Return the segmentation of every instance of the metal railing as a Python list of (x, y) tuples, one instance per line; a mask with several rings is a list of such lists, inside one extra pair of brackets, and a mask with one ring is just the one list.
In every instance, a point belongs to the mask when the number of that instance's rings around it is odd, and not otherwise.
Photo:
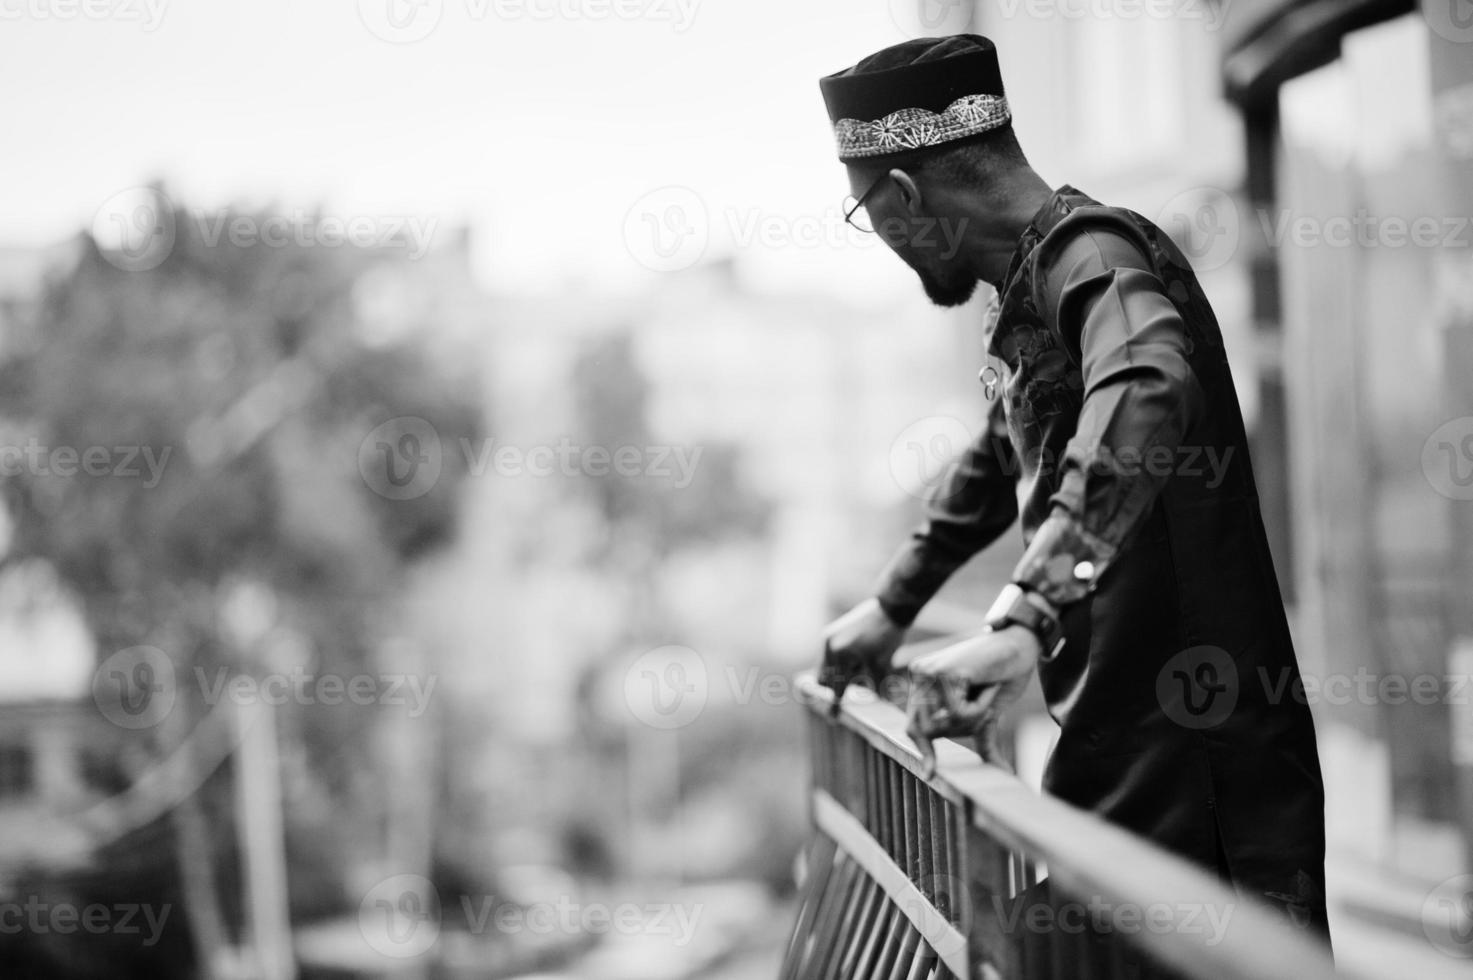
[(1038, 793), (955, 742), (938, 741), (936, 774), (923, 779), (919, 754), (904, 733), (904, 713), (881, 699), (848, 697), (834, 715), (831, 693), (807, 673), (796, 682), (809, 716), (813, 837), (805, 855), (802, 897), (780, 976), (785, 980), (1011, 980), (1015, 978), (1189, 978), (1193, 980), (1319, 980), (1339, 976), (1325, 947), (1287, 928), (1275, 913), (1237, 895), (1207, 872), (1089, 813)]

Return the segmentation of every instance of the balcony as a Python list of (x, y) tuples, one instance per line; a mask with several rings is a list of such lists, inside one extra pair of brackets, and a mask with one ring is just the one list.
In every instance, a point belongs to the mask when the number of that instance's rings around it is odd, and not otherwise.
[(831, 692), (806, 673), (796, 681), (808, 718), (813, 836), (804, 855), (801, 900), (780, 976), (785, 980), (953, 980), (1012, 980), (1016, 978), (1177, 978), (1181, 980), (1321, 980), (1341, 976), (1324, 947), (1287, 929), (1271, 911), (1235, 894), (1213, 875), (1097, 817), (1037, 792), (956, 742), (938, 741), (936, 773), (926, 779), (899, 708), (871, 696), (848, 696), (834, 715)]

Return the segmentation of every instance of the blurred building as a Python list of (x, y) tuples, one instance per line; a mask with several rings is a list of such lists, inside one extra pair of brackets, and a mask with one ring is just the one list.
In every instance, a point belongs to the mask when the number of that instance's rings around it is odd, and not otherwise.
[(1298, 598), (1300, 640), (1325, 678), (1369, 675), (1379, 682), (1374, 696), (1324, 699), (1321, 727), (1346, 744), (1331, 805), (1336, 814), (1361, 813), (1367, 822), (1341, 842), (1376, 860), (1436, 880), (1468, 867), (1468, 843), (1473, 840), (1469, 698), (1461, 691), (1470, 673), (1470, 566), (1469, 453), (1473, 246), (1467, 223), (1473, 196), (1473, 64), (1468, 47), (1473, 29), (1453, 2), (1254, 3), (1234, 13), (1224, 37), (1224, 88), (1245, 119), (1250, 221), (1243, 237), (1257, 254), (1257, 325), (1283, 382), (1290, 477), (1291, 565)]
[(1446, 876), (1468, 870), (1473, 824), (1473, 709), (1463, 688), (1473, 669), (1473, 509), (1473, 396), (1473, 239), (1467, 221), (1473, 197), (1473, 28), (1447, 0), (1240, 0), (1236, 3), (1180, 4), (1174, 17), (1151, 16), (1135, 5), (1095, 5), (1078, 17), (1072, 4), (976, 4), (973, 28), (997, 40), (1022, 145), (1045, 178), (1141, 212), (1171, 233), (1195, 263), (1222, 323), (1250, 430), (1265, 514), (1320, 732), (1331, 848), (1339, 883), (1367, 880), (1383, 892), (1391, 872), (1410, 884), (1402, 914)]

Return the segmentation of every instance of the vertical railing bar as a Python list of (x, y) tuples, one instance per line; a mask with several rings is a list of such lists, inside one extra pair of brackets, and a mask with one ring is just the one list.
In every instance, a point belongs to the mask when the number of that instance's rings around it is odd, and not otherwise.
[(948, 848), (945, 819), (945, 814), (948, 804), (937, 792), (927, 789), (930, 799), (930, 835), (932, 846), (933, 903), (944, 920), (950, 923), (952, 902), (951, 895), (957, 884), (949, 873)]
[(846, 860), (840, 871), (840, 875), (834, 901), (826, 907), (819, 921), (816, 936), (814, 961), (803, 972), (804, 979), (823, 973), (827, 964), (834, 955), (838, 937), (856, 892), (856, 880), (862, 877), (857, 864), (851, 860)]
[(838, 970), (827, 976), (833, 980), (848, 980), (855, 975), (855, 967), (873, 933), (874, 921), (886, 902), (883, 890), (878, 883), (864, 875), (864, 901), (859, 904), (857, 913), (849, 918), (850, 927), (845, 937), (843, 957), (836, 964)]
[(929, 839), (929, 801), (930, 789), (918, 778), (914, 783), (916, 815), (917, 861), (910, 880), (920, 886), (928, 901), (933, 898), (932, 889), (934, 884), (931, 873), (931, 849)]
[(909, 919), (896, 907), (892, 905), (890, 909), (889, 925), (884, 941), (880, 947), (876, 958), (866, 971), (866, 975), (874, 980), (887, 980), (904, 944), (906, 930), (910, 927)]
[(945, 824), (945, 832), (948, 843), (947, 848), (947, 873), (961, 890), (961, 902), (953, 902), (952, 916), (951, 921), (953, 925), (961, 925), (960, 919), (968, 904), (967, 898), (969, 894), (968, 881), (962, 861), (965, 846), (959, 826), (960, 814), (959, 808), (949, 804), (944, 810)]
[(901, 864), (909, 878), (913, 881), (917, 879), (919, 845), (917, 839), (916, 801), (912, 786), (916, 779), (908, 771), (902, 774), (902, 796), (903, 810), (902, 821), (904, 840), (904, 860)]
[(890, 804), (891, 820), (893, 829), (890, 854), (898, 866), (906, 868), (906, 832), (904, 799), (907, 774), (905, 769), (897, 763), (892, 768), (890, 783)]
[(877, 781), (878, 793), (879, 832), (876, 838), (887, 854), (893, 855), (893, 814), (891, 810), (890, 800), (892, 789), (892, 772), (896, 765), (894, 761), (883, 755), (879, 755), (879, 777)]
[(923, 940), (918, 946), (916, 955), (911, 964), (911, 968), (905, 980), (926, 980), (931, 974), (939, 958)]
[[(818, 835), (808, 849), (808, 866), (803, 890), (806, 897), (799, 907), (792, 935), (789, 942), (785, 963), (794, 963), (802, 939), (809, 934), (819, 907), (823, 899), (829, 892), (828, 886), (838, 849), (826, 836)], [(785, 977), (792, 971), (785, 971)]]
[(872, 968), (890, 931), (892, 915), (899, 915), (898, 908), (883, 895), (878, 910), (867, 930), (867, 940), (855, 963), (852, 971), (845, 974), (844, 979), (867, 980), (872, 976)]
[(921, 933), (909, 920), (902, 917), (902, 925), (901, 941), (895, 960), (885, 980), (907, 980), (921, 944)]

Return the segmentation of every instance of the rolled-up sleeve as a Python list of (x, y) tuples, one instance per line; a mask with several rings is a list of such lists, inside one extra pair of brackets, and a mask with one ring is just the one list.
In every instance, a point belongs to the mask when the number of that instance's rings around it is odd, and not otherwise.
[(1019, 516), (1016, 489), (1018, 470), (1000, 401), (994, 402), (987, 423), (928, 493), (925, 520), (895, 554), (883, 573), (877, 597), (882, 608), (897, 624), (910, 625), (924, 606), (960, 566), (999, 537)]
[(1202, 411), (1204, 396), (1188, 361), (1183, 320), (1139, 245), (1125, 234), (1098, 227), (1073, 233), (1042, 272), (1043, 302), (1054, 304), (1060, 339), (1081, 366), (1084, 395), (1077, 428), (1060, 462), (1058, 489), (1049, 499), (1053, 509), (1032, 538), (1013, 578), (1062, 607), (1085, 597), (1147, 517), (1159, 492), (1170, 476), (1179, 449)]

